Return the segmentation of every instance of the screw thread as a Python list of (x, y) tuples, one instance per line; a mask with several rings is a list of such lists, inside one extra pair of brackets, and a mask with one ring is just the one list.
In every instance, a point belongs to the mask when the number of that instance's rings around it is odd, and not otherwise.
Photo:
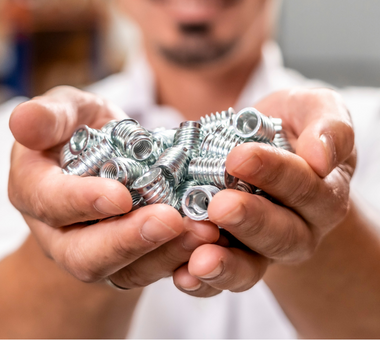
[(226, 157), (233, 148), (247, 141), (243, 138), (236, 135), (233, 126), (222, 127), (224, 126), (219, 126), (212, 132), (207, 135), (204, 139), (200, 147), (200, 155), (204, 157)]
[(134, 160), (122, 157), (118, 157), (107, 161), (103, 164), (101, 168), (99, 173), (100, 177), (113, 179), (118, 181), (125, 185), (125, 186), (130, 187), (135, 180), (149, 170), (148, 166)]
[(137, 161), (141, 161), (145, 160), (152, 154), (153, 150), (153, 139), (151, 134), (141, 126), (136, 120), (132, 119), (125, 119), (116, 124), (111, 132), (111, 136), (112, 140), (125, 156), (132, 157)]
[(294, 150), (288, 140), (286, 136), (286, 135), (285, 131), (281, 131), (277, 133), (276, 134), (274, 138), (273, 143), (278, 147), (294, 153)]
[(120, 122), (116, 120), (112, 120), (107, 123), (101, 128), (101, 131), (109, 137), (111, 137), (111, 135), (113, 128)]
[(154, 132), (153, 133), (154, 138), (161, 141), (161, 145), (162, 144), (164, 149), (166, 149), (172, 147), (174, 142), (174, 137), (177, 131), (177, 129), (168, 129), (166, 130), (162, 130)]
[(265, 198), (273, 202), (276, 200), (270, 195), (261, 189), (257, 188), (256, 192), (254, 193), (257, 195)]
[(131, 211), (137, 210), (138, 209), (144, 206), (146, 206), (146, 203), (143, 197), (135, 190), (131, 190), (130, 192), (132, 199), (132, 207)]
[(236, 134), (244, 138), (253, 138), (257, 141), (272, 142), (276, 132), (275, 126), (271, 119), (264, 115), (254, 108), (248, 107), (238, 112), (234, 120), (234, 126)]
[(86, 150), (99, 143), (100, 143), (102, 139), (106, 137), (106, 136), (102, 131), (88, 127), (87, 125), (80, 125), (75, 131), (70, 139), (69, 143), (69, 147), (72, 154), (78, 155)]
[(109, 141), (105, 138), (98, 144), (93, 146), (82, 153), (78, 156), (77, 160), (72, 162), (64, 169), (66, 173), (80, 176), (84, 177), (89, 176), (97, 176), (103, 163), (104, 163), (111, 158), (119, 156), (118, 152), (113, 147)]
[(282, 129), (282, 119), (280, 118), (275, 118), (271, 116), (267, 117), (269, 118), (273, 125), (276, 132), (277, 133), (281, 131)]
[(202, 186), (194, 186), (188, 189), (183, 196), (182, 201), (182, 210), (184, 214), (193, 220), (199, 221), (204, 220), (208, 220), (208, 206), (215, 194), (221, 190), (215, 186), (207, 185)]
[(232, 107), (231, 107), (226, 111), (222, 111), (221, 113), (217, 112), (215, 114), (211, 112), (210, 116), (206, 115), (203, 117), (201, 117), (199, 121), (202, 125), (202, 130), (206, 133), (211, 132), (221, 125), (223, 126), (227, 126), (231, 124), (231, 120), (232, 118), (233, 120), (236, 115)]
[(244, 181), (239, 179), (238, 183), (237, 184), (236, 190), (253, 194), (256, 192), (256, 187)]
[(176, 132), (174, 138), (174, 145), (181, 145), (187, 148), (191, 153), (193, 158), (199, 156), (199, 149), (203, 136), (202, 126), (199, 122), (191, 121), (181, 122), (179, 129)]
[(153, 168), (159, 167), (162, 169), (162, 173), (170, 183), (172, 186), (177, 187), (181, 183), (182, 183), (187, 176), (187, 169), (190, 161), (191, 155), (187, 148), (179, 145), (167, 149), (163, 152), (158, 160), (154, 165)]
[(60, 155), (60, 164), (61, 168), (64, 168), (69, 164), (76, 159), (77, 159), (77, 155), (74, 155), (71, 153), (69, 143), (66, 143), (61, 150)]
[(210, 185), (214, 185), (220, 188), (228, 188), (233, 189), (235, 188), (239, 179), (227, 173), (225, 165), (226, 158), (205, 158), (199, 157), (191, 160), (188, 169), (188, 177), (195, 180), (199, 184)]
[(153, 204), (167, 204), (176, 207), (178, 200), (176, 194), (173, 188), (163, 175), (161, 168), (154, 168), (149, 171), (135, 181), (132, 186), (132, 189), (137, 191), (144, 199), (148, 205)]

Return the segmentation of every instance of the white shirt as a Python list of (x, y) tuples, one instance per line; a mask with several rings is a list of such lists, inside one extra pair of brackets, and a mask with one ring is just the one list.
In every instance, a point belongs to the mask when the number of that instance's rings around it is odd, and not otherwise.
[[(232, 293), (227, 291), (212, 298), (202, 299), (191, 297), (177, 290), (174, 286), (171, 279), (167, 278), (149, 286), (144, 291), (136, 310), (129, 335), (133, 338), (296, 338), (296, 332), (282, 311), (269, 289), (262, 281), (245, 293)], [(360, 160), (351, 186), (370, 204), (380, 212), (379, 188), (380, 184), (380, 148), (376, 148), (380, 138), (376, 130), (380, 129), (380, 91), (376, 89), (347, 89), (342, 92), (351, 111), (356, 131), (356, 139)], [(133, 64), (128, 71), (112, 76), (91, 86), (89, 90), (106, 98), (123, 108), (128, 115), (136, 119), (146, 128), (151, 129), (159, 126), (176, 127), (184, 119), (180, 113), (169, 107), (155, 105), (154, 79), (151, 70), (142, 57), (138, 62)], [(296, 72), (284, 68), (279, 50), (275, 44), (269, 43), (264, 47), (262, 62), (251, 77), (234, 108), (238, 110), (246, 106), (250, 106), (273, 91), (296, 86), (324, 86), (321, 82), (307, 80)], [(12, 141), (7, 122), (11, 110), (15, 105), (17, 99), (0, 108), (0, 136), (2, 144), (2, 155), (7, 158), (0, 168), (0, 257), (10, 252), (19, 246), (27, 234), (28, 230), (19, 214), (9, 203), (6, 196), (6, 186), (9, 164), (7, 156), (10, 152)]]

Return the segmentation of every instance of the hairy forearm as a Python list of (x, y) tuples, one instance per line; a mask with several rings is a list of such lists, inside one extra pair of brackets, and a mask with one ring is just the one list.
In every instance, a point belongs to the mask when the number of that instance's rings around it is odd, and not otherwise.
[(22, 246), (14, 253), (0, 262), (0, 338), (122, 338), (126, 336), (130, 320), (141, 292), (137, 289), (125, 292), (119, 292), (103, 283), (88, 284), (80, 282), (61, 269), (51, 260), (44, 255), (34, 238), (30, 236)]
[(368, 217), (372, 215), (364, 207), (357, 204), (354, 198), (351, 202), (351, 207), (348, 215), (342, 223), (323, 240), (314, 256), (307, 262), (295, 266), (274, 265), (269, 269), (264, 279), (274, 294), (287, 315), (302, 337), (331, 338), (339, 337), (348, 338), (378, 338), (380, 334), (380, 230), (379, 219)]

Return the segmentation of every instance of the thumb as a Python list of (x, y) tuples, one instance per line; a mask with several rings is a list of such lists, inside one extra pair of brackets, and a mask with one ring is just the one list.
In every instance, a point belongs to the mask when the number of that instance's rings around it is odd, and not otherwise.
[(51, 148), (68, 140), (77, 126), (82, 124), (91, 125), (95, 128), (99, 128), (111, 119), (121, 119), (126, 117), (121, 109), (111, 105), (104, 100), (90, 93), (82, 91), (72, 87), (66, 86), (61, 86), (52, 89), (43, 95), (34, 98), (17, 106), (14, 110), (10, 118), (9, 126), (16, 140), (21, 144), (31, 149), (38, 150), (45, 150)]

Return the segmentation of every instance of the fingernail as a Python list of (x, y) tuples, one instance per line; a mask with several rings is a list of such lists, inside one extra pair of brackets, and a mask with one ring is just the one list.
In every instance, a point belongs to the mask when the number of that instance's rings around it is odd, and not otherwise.
[(256, 173), (262, 168), (263, 164), (261, 160), (257, 155), (254, 155), (243, 161), (240, 163), (236, 164), (234, 169), (233, 170), (235, 175), (251, 175)]
[(171, 228), (160, 220), (155, 217), (150, 217), (144, 224), (141, 229), (141, 236), (146, 240), (152, 242), (162, 242), (173, 238), (179, 234)]
[(223, 270), (224, 267), (222, 262), (220, 262), (218, 266), (212, 271), (207, 274), (201, 276), (197, 276), (200, 278), (205, 279), (211, 279), (215, 278), (221, 274)]
[(185, 249), (190, 251), (194, 250), (199, 246), (205, 243), (205, 241), (199, 238), (192, 232), (188, 231), (183, 236), (182, 241), (182, 245)]
[(199, 289), (201, 287), (202, 283), (198, 283), (196, 286), (190, 287), (182, 287), (183, 290), (191, 292), (191, 291), (195, 291)]
[(329, 167), (330, 170), (335, 166), (336, 162), (336, 150), (334, 142), (332, 136), (329, 134), (323, 134), (319, 137), (324, 147), (326, 157)]
[(94, 204), (94, 208), (98, 211), (103, 214), (112, 216), (127, 213), (104, 196), (101, 196), (96, 200)]

